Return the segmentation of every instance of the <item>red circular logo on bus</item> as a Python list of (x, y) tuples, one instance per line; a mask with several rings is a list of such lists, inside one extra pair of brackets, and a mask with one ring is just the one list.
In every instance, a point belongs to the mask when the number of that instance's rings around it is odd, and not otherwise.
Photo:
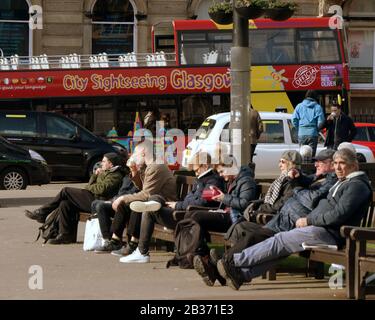
[(316, 75), (319, 71), (318, 67), (306, 65), (308, 66), (303, 66), (296, 70), (296, 71), (294, 75), (293, 85), (295, 88), (302, 87), (306, 87), (312, 84), (316, 79)]

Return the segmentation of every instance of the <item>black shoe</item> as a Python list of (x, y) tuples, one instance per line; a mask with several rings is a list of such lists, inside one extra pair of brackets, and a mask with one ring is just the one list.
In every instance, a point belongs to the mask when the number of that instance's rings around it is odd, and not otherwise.
[(111, 253), (112, 255), (119, 256), (119, 257), (126, 256), (131, 254), (136, 250), (138, 246), (138, 242), (130, 241), (128, 243), (123, 245), (120, 249), (116, 250), (112, 250)]
[(217, 266), (218, 271), (221, 276), (226, 279), (227, 284), (234, 290), (238, 290), (240, 287), (244, 282), (244, 280), (241, 274), (240, 275), (240, 270), (236, 268), (233, 264), (228, 262), (224, 259), (222, 259), (218, 261)]
[(31, 218), (29, 219), (36, 220), (38, 222), (43, 224), (45, 222), (46, 218), (46, 216), (42, 214), (41, 210), (37, 209), (33, 211), (25, 210), (25, 213), (26, 217)]
[(195, 255), (193, 261), (194, 269), (195, 269), (197, 273), (201, 276), (204, 282), (207, 286), (214, 286), (214, 284), (216, 280), (214, 269), (209, 263), (208, 261), (208, 257), (207, 256), (203, 257), (198, 255)]
[(55, 239), (51, 239), (46, 243), (54, 245), (61, 244), (67, 244), (76, 243), (76, 239), (74, 235), (68, 234), (59, 234)]
[(121, 241), (113, 239), (110, 240), (106, 240), (104, 244), (100, 247), (94, 250), (95, 253), (110, 253), (113, 251), (121, 249), (123, 245)]

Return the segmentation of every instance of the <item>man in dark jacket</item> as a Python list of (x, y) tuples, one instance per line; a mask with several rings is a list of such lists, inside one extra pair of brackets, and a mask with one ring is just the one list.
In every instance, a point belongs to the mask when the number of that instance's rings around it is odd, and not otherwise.
[(59, 235), (54, 239), (50, 239), (47, 243), (54, 244), (64, 244), (71, 243), (76, 241), (76, 233), (79, 216), (80, 211), (91, 212), (91, 203), (96, 199), (107, 200), (111, 198), (118, 192), (124, 173), (123, 167), (124, 163), (123, 157), (115, 153), (108, 153), (103, 156), (101, 166), (92, 175), (85, 189), (81, 189), (68, 187), (64, 187), (57, 195), (53, 201), (32, 212), (27, 210), (25, 212), (26, 216), (31, 219), (36, 220), (43, 224), (48, 215), (54, 210), (58, 208), (60, 212), (59, 215)]
[(326, 199), (322, 199), (314, 210), (306, 217), (299, 218), (296, 222), (296, 228), (290, 231), (281, 232), (268, 239), (231, 256), (224, 254), (223, 259), (219, 260), (217, 265), (219, 273), (227, 280), (227, 284), (237, 291), (244, 282), (249, 282), (253, 278), (262, 274), (277, 263), (283, 258), (295, 253), (303, 251), (305, 246), (312, 245), (334, 245), (341, 246), (346, 240), (340, 236), (339, 230), (342, 225), (358, 226), (362, 218), (367, 212), (372, 196), (372, 189), (365, 173), (358, 171), (358, 162), (355, 154), (347, 149), (341, 149), (334, 154), (334, 166), (338, 181), (330, 190)]
[(330, 188), (337, 182), (337, 177), (334, 171), (333, 160), (334, 151), (329, 149), (323, 149), (314, 159), (315, 161), (316, 173), (312, 175), (303, 178), (306, 189), (299, 187), (295, 189), (292, 197), (288, 199), (277, 215), (272, 220), (267, 223), (264, 227), (269, 229), (276, 233), (293, 229), (297, 220), (301, 217), (307, 216), (317, 205), (321, 199), (327, 196)]
[(357, 132), (357, 130), (351, 118), (342, 112), (341, 107), (337, 105), (333, 105), (331, 108), (331, 113), (319, 128), (321, 130), (325, 128), (327, 129), (325, 144), (326, 147), (332, 149), (337, 150), (338, 146), (343, 142), (351, 142), (354, 138)]
[[(145, 202), (139, 201), (132, 202), (129, 207), (134, 211), (142, 213), (141, 229), (138, 249), (132, 254), (126, 257), (121, 258), (119, 262), (129, 263), (138, 262), (149, 262), (143, 257), (148, 256), (149, 246), (154, 228), (155, 223), (163, 225), (170, 229), (174, 229), (178, 222), (173, 215), (174, 210), (186, 210), (189, 205), (212, 207), (216, 205), (215, 201), (209, 201), (202, 198), (202, 194), (203, 190), (212, 186), (220, 189), (224, 189), (224, 184), (222, 179), (212, 168), (210, 154), (201, 152), (192, 158), (190, 164), (195, 172), (197, 179), (191, 191), (183, 201), (172, 202), (172, 201), (163, 203), (163, 199), (159, 196), (150, 197), (150, 201)], [(167, 205), (162, 207), (163, 204)]]

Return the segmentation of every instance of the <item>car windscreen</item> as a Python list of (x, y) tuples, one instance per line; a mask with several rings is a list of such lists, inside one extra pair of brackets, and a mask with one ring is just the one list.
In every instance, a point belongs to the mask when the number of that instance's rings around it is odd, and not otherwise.
[(216, 122), (216, 120), (212, 119), (206, 119), (201, 125), (197, 132), (196, 139), (201, 140), (207, 139), (211, 131), (214, 127)]

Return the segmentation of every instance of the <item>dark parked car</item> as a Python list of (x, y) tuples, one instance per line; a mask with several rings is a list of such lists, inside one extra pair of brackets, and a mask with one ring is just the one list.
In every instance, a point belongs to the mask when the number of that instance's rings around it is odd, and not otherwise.
[(0, 189), (3, 190), (25, 189), (29, 185), (34, 185), (49, 184), (51, 177), (51, 172), (43, 158), (38, 154), (31, 150), (28, 151), (23, 148), (10, 143), (4, 138), (0, 137)]
[(92, 133), (74, 121), (64, 116), (55, 113), (47, 112), (21, 111), (0, 111), (0, 134), (11, 142), (20, 145), (25, 148), (34, 150), (44, 157), (52, 171), (52, 177), (57, 177), (86, 179), (91, 173), (95, 165), (100, 162), (104, 154), (108, 152), (119, 152), (118, 147), (114, 147), (101, 138), (96, 136)]

